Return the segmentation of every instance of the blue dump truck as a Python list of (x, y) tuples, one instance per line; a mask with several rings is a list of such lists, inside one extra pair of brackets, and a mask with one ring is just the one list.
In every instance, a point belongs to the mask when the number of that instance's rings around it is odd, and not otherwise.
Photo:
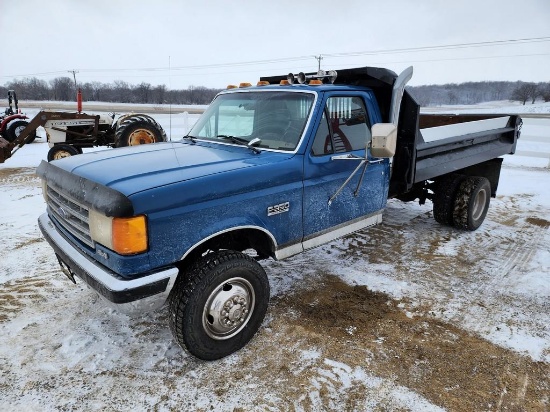
[(56, 254), (62, 271), (74, 282), (78, 277), (108, 302), (124, 311), (169, 310), (169, 325), (177, 342), (197, 358), (212, 360), (226, 356), (245, 346), (262, 324), (271, 294), (267, 275), (258, 261), (265, 259), (284, 259), (363, 228), (381, 223), (388, 198), (433, 203), (433, 215), (439, 223), (466, 230), (476, 230), (485, 218), (491, 197), (496, 195), (503, 155), (514, 153), (522, 122), (516, 115), (421, 115), (419, 106), (404, 87), (413, 72), (411, 67), (398, 76), (388, 69), (364, 67), (325, 72), (262, 77), (257, 85), (243, 84), (220, 92), (183, 140), (83, 154), (40, 164), (37, 173), (41, 178), (48, 211), (39, 217), (39, 227)]

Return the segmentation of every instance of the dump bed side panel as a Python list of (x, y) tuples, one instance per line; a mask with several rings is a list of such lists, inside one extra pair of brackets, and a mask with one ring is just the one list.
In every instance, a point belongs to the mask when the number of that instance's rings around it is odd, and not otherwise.
[[(460, 130), (461, 126), (464, 131), (462, 135), (454, 133), (450, 136), (438, 140), (424, 141), (417, 146), (414, 184), (482, 163), (506, 154), (514, 154), (519, 133), (517, 128), (521, 122), (520, 116), (513, 116), (499, 115), (474, 117), (470, 115), (463, 116), (452, 116), (453, 123), (447, 123), (450, 119), (447, 115), (438, 119), (432, 116), (430, 120), (434, 125), (434, 120), (440, 120), (439, 124), (444, 124), (448, 126), (440, 126), (441, 129), (457, 126), (456, 131)], [(428, 131), (420, 131), (423, 136), (423, 140)], [(469, 123), (459, 125), (460, 121)], [(421, 116), (420, 125), (424, 121)]]

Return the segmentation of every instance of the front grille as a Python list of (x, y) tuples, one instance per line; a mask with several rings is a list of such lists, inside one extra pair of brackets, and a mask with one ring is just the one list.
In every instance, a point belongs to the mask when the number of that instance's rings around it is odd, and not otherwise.
[(48, 185), (47, 188), (47, 200), (50, 216), (53, 216), (58, 223), (68, 232), (85, 244), (93, 248), (94, 243), (90, 236), (89, 221), (89, 209), (72, 198)]

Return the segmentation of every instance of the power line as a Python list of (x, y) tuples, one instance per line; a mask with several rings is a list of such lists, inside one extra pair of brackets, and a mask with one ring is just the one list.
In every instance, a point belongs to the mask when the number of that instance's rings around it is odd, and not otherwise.
[(344, 53), (324, 54), (323, 55), (328, 57), (332, 57), (368, 55), (416, 52), (431, 51), (448, 50), (464, 48), (472, 48), (494, 46), (513, 45), (518, 44), (533, 43), (546, 42), (550, 41), (550, 37), (539, 37), (535, 38), (515, 39), (468, 43), (461, 43), (444, 45), (428, 46), (406, 48), (394, 49), (388, 49), (369, 51)]
[[(354, 52), (338, 53), (324, 53), (314, 57), (318, 60), (320, 66), (320, 60), (326, 57), (337, 58), (370, 55), (376, 55), (410, 53), (449, 50), (465, 48), (473, 48), (546, 42), (550, 41), (550, 37), (535, 37), (531, 38), (513, 39), (466, 43), (462, 43), (404, 48), (372, 50)], [(196, 70), (212, 69), (230, 67), (236, 67), (282, 63), (286, 63), (311, 60), (311, 55), (280, 58), (238, 62), (197, 65), (192, 65), (175, 67), (125, 68), (97, 69), (80, 69), (79, 73), (105, 73), (128, 72), (156, 72), (173, 71)], [(0, 76), (0, 78), (32, 76), (42, 76), (66, 73), (66, 69), (62, 71), (58, 71)], [(434, 59), (429, 61), (459, 60), (472, 58), (467, 58), (443, 59)], [(531, 54), (533, 55), (545, 55), (543, 54)], [(530, 54), (522, 55), (523, 56), (529, 56)]]

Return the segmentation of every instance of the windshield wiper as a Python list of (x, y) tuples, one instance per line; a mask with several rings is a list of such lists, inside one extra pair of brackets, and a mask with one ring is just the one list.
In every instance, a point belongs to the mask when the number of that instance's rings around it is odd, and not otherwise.
[(256, 138), (249, 141), (243, 138), (238, 137), (229, 135), (219, 135), (216, 137), (221, 138), (226, 140), (230, 140), (234, 143), (240, 145), (245, 146), (250, 149), (255, 153), (260, 153), (261, 151), (257, 148), (253, 146), (256, 145), (262, 141), (260, 139)]
[(182, 139), (187, 139), (191, 141), (194, 145), (196, 142), (196, 138), (190, 135), (186, 135), (182, 137), (184, 138)]

